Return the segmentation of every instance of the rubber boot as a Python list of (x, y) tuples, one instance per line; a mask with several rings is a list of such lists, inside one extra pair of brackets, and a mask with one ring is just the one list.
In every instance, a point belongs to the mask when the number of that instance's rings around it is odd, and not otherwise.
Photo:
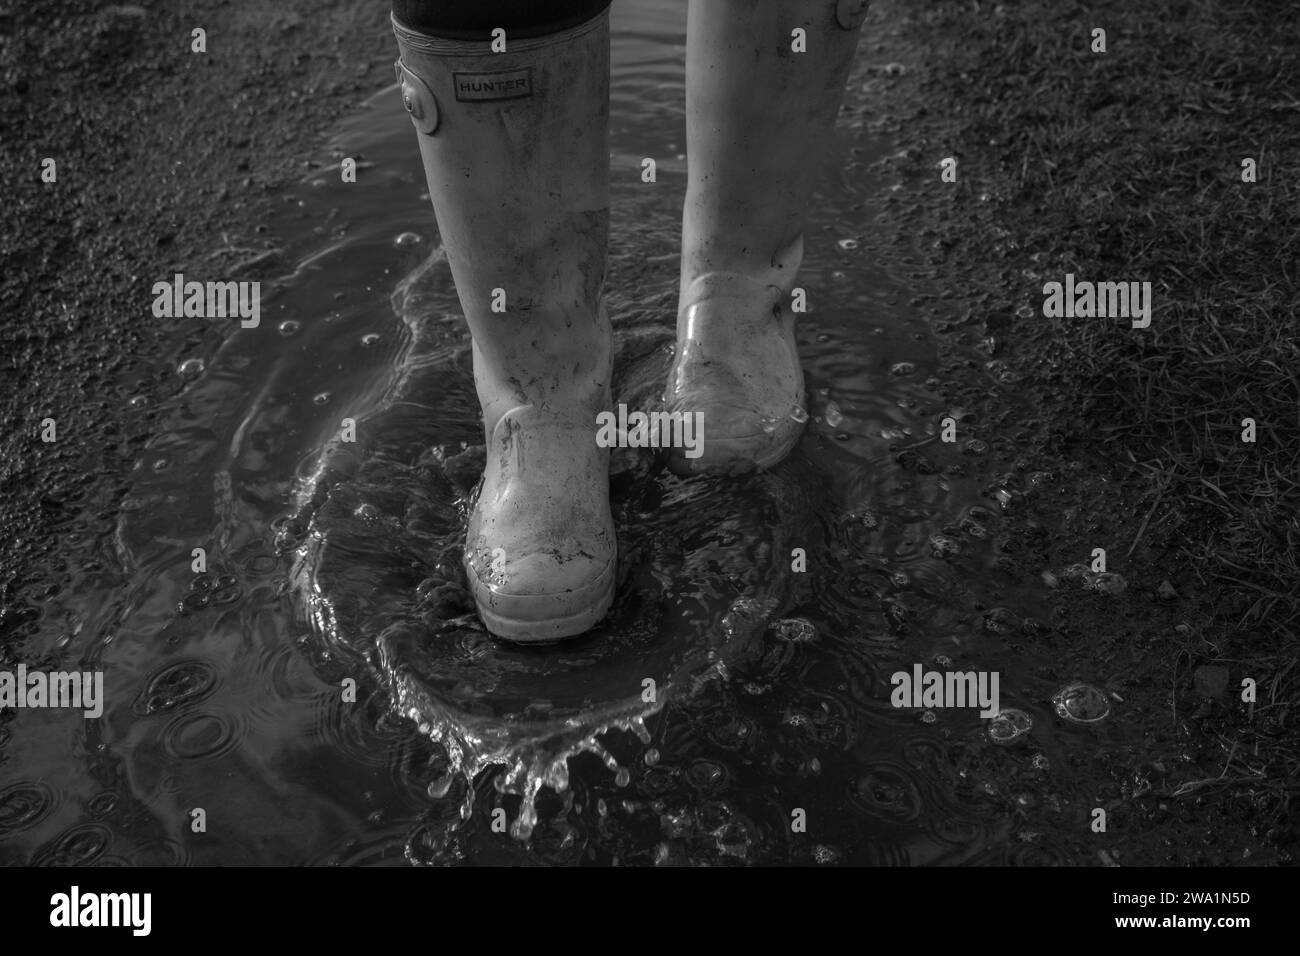
[(484, 420), (486, 467), (467, 530), (464, 566), (481, 617), (491, 634), (517, 642), (552, 641), (587, 631), (607, 612), (613, 597), (616, 555), (615, 531), (609, 503), (609, 451), (596, 445), (597, 414), (608, 409), (612, 354), (611, 329), (602, 298), (608, 230), (608, 132), (609, 32), (607, 10), (585, 23), (548, 36), (504, 40), (505, 52), (492, 52), (492, 40), (438, 39), (409, 29), (393, 18), (401, 56), (396, 66), (403, 99), (417, 129), (429, 192), (455, 284), (472, 335), (475, 382)]
[(863, 0), (692, 0), (689, 10), (686, 70), (688, 185), (684, 211), (676, 354), (663, 399), (669, 412), (700, 413), (704, 450), (693, 459), (674, 448), (668, 464), (678, 474), (731, 474), (767, 468), (781, 461), (797, 444), (806, 420), (804, 382), (796, 345), (790, 297), (802, 259), (805, 212), (832, 132), (867, 5)]

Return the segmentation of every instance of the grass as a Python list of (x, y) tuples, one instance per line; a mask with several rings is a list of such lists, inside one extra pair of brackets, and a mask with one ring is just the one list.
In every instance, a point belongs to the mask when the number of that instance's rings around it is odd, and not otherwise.
[[(1258, 679), (1258, 702), (1229, 705), (1200, 729), (1221, 739), (1222, 772), (1168, 787), (1165, 797), (1222, 790), (1264, 800), (1272, 827), (1284, 827), (1300, 767), (1300, 734), (1293, 709), (1300, 698), (1300, 205), (1300, 5), (1255, 0), (1068, 3), (935, 0), (917, 7), (893, 4), (905, 40), (927, 51), (916, 94), (930, 108), (907, 119), (907, 133), (919, 144), (960, 155), (960, 188), (923, 201), (943, 210), (931, 232), (956, 275), (984, 275), (983, 294), (972, 296), (1010, 347), (1024, 388), (1042, 412), (1040, 442), (1066, 461), (1086, 455), (1109, 462), (1120, 481), (1109, 529), (1124, 542), (1119, 552), (1179, 585), (1182, 608), (1200, 622), (1189, 634), (1149, 638), (1173, 667), (1168, 703), (1178, 726), (1194, 661), (1226, 661)], [(1041, 283), (1068, 273), (1099, 281), (1151, 281), (1155, 303), (1150, 329), (1136, 330), (1124, 319), (1044, 318)], [(1089, 50), (1094, 26), (1107, 32), (1105, 54)], [(1242, 182), (1242, 159), (1256, 160), (1257, 183)], [(1245, 417), (1256, 421), (1256, 442), (1240, 440)]]

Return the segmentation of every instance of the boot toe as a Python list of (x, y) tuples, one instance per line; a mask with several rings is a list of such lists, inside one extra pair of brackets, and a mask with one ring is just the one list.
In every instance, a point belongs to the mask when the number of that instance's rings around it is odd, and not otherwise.
[(704, 432), (698, 450), (676, 447), (670, 450), (668, 464), (670, 470), (681, 476), (702, 475), (739, 475), (771, 467), (786, 457), (799, 441), (803, 426), (802, 422), (792, 415), (793, 402), (779, 414), (759, 408), (756, 403), (743, 406), (723, 401), (707, 401), (692, 405), (692, 410), (700, 413)]
[(607, 613), (613, 601), (616, 555), (579, 547), (522, 549), (512, 557), (503, 557), (501, 548), (494, 553), (480, 548), (466, 557), (466, 571), (481, 616), (490, 633), (513, 642), (530, 643), (554, 641), (586, 632)]

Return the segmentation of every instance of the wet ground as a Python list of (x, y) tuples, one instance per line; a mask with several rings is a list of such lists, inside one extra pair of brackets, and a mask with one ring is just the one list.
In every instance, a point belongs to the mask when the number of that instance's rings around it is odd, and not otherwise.
[[(623, 563), (616, 607), (595, 633), (558, 649), (515, 649), (489, 639), (472, 612), (456, 554), (482, 449), (467, 337), (425, 192), (413, 132), (393, 88), (382, 89), (334, 128), (294, 179), (275, 188), (260, 251), (215, 246), (186, 260), (187, 275), (228, 269), (239, 258), (264, 281), (261, 326), (201, 336), (182, 326), (151, 362), (155, 375), (118, 374), (111, 415), (149, 414), (151, 433), (112, 492), (59, 499), (55, 541), (3, 658), (37, 667), (103, 669), (108, 701), (100, 721), (61, 711), (7, 711), (0, 720), (0, 855), (11, 862), (119, 864), (565, 862), (629, 863), (1124, 864), (1168, 862), (1168, 850), (1127, 824), (1123, 841), (1092, 832), (1094, 813), (1161, 790), (1167, 768), (1149, 752), (1150, 720), (1127, 696), (1141, 642), (1061, 649), (1062, 592), (1110, 609), (1129, 591), (1123, 575), (1095, 573), (1085, 537), (1073, 563), (1044, 563), (1079, 508), (1104, 507), (1104, 487), (1080, 499), (1082, 461), (1044, 463), (1019, 449), (1015, 418), (989, 419), (989, 393), (1015, 412), (1015, 373), (944, 281), (922, 229), (903, 243), (898, 228), (934, 175), (871, 104), (911, 67), (869, 23), (810, 221), (802, 284), (812, 306), (799, 325), (811, 417), (796, 455), (768, 474), (740, 479), (676, 479), (651, 452), (618, 452), (612, 482)], [(614, 10), (610, 312), (617, 332), (616, 401), (649, 408), (670, 364), (684, 167), (683, 79), (685, 4), (623, 1)], [(1003, 714), (891, 706), (890, 674), (913, 669), (997, 672)], [(1103, 754), (1134, 754), (1132, 779), (1115, 780)], [(148, 379), (165, 373), (181, 384), (163, 400)], [(357, 183), (341, 181), (341, 158), (359, 159)], [(334, 440), (346, 418), (358, 423), (355, 445)], [(657, 158), (657, 183), (640, 181), (644, 156)], [(956, 421), (957, 441), (941, 441), (943, 418)]]

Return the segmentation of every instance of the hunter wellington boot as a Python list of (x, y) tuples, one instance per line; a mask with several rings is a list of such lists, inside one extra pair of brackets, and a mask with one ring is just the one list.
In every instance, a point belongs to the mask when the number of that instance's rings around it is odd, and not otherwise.
[(438, 38), (407, 27), (393, 17), (401, 55), (396, 67), (403, 99), (415, 126), (439, 230), (472, 338), (475, 381), (484, 419), (486, 468), (468, 529), (463, 565), (481, 617), (491, 634), (517, 642), (551, 641), (579, 634), (601, 619), (612, 602), (617, 552), (608, 492), (609, 452), (595, 443), (597, 415), (608, 408), (612, 355), (611, 328), (602, 300), (608, 228), (608, 157), (609, 28), (606, 10), (588, 21), (543, 37), (484, 36), (482, 40)]
[(867, 4), (860, 0), (690, 0), (686, 68), (688, 185), (684, 211), (676, 354), (663, 399), (669, 412), (702, 414), (703, 452), (693, 459), (674, 448), (669, 465), (678, 474), (731, 474), (767, 468), (782, 460), (796, 446), (806, 420), (804, 383), (796, 345), (790, 297), (802, 259), (805, 212), (832, 132)]

